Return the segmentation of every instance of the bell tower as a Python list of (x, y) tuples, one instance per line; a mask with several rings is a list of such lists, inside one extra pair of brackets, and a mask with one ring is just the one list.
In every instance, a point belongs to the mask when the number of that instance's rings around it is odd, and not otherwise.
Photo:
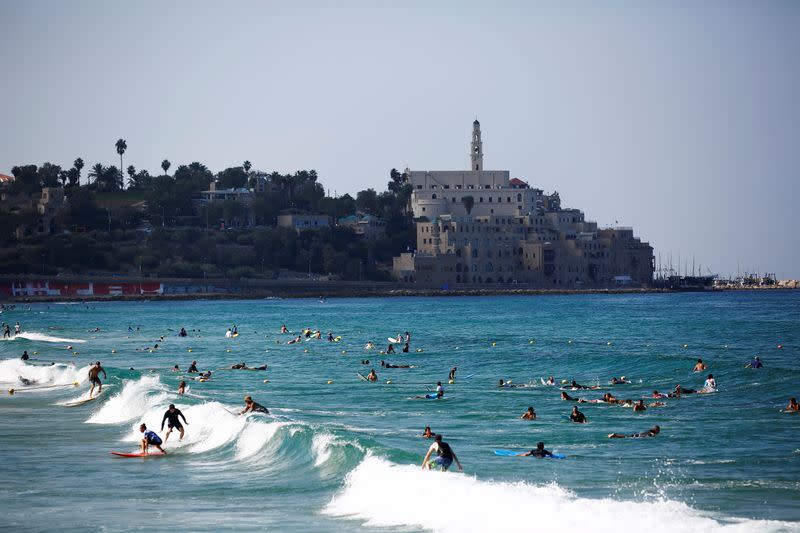
[(472, 137), (470, 154), (471, 166), (471, 171), (483, 171), (483, 154), (481, 137), (480, 122), (476, 119), (473, 123)]

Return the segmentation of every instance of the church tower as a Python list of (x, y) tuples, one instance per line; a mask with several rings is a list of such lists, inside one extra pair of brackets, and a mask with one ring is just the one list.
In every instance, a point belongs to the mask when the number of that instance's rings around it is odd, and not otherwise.
[(473, 129), (470, 155), (471, 163), (471, 170), (476, 171), (483, 171), (483, 154), (481, 137), (480, 124), (477, 118), (473, 123)]

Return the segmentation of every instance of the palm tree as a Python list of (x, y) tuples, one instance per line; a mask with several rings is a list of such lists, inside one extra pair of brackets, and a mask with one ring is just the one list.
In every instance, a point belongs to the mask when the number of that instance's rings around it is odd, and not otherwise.
[(249, 173), (249, 171), (251, 167), (252, 166), (250, 161), (249, 160), (245, 160), (243, 164), (243, 167), (246, 173)]
[(125, 140), (120, 138), (116, 143), (116, 148), (117, 152), (120, 156), (120, 165), (119, 169), (120, 175), (120, 182), (123, 182), (123, 174), (122, 176), (123, 168), (123, 155), (127, 148), (127, 144)]
[(105, 170), (102, 164), (96, 163), (91, 169), (88, 174), (89, 183), (91, 184), (91, 179), (94, 178), (96, 184), (97, 180), (100, 179), (102, 180), (104, 176)]
[(127, 168), (127, 172), (129, 176), (129, 180), (128, 187), (129, 189), (133, 186), (134, 182), (134, 178), (136, 173), (136, 169), (133, 165), (129, 165)]
[(161, 164), (161, 167), (166, 175), (168, 175), (167, 172), (171, 165), (171, 164), (168, 159), (164, 159)]
[(81, 171), (84, 166), (84, 162), (81, 158), (77, 158), (73, 163), (74, 167), (77, 171), (78, 175), (78, 183), (80, 183), (80, 175)]

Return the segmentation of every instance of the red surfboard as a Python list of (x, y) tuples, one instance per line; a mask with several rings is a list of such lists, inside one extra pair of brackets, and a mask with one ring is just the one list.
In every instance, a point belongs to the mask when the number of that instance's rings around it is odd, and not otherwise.
[(138, 457), (143, 458), (166, 455), (167, 454), (158, 451), (148, 454), (144, 454), (139, 452), (135, 453), (119, 452), (112, 451), (111, 454), (116, 456), (130, 458)]

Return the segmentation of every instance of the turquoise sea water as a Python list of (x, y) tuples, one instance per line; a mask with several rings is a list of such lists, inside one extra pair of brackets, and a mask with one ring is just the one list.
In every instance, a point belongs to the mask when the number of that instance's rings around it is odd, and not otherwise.
[[(18, 390), (0, 397), (0, 529), (75, 531), (102, 525), (106, 530), (209, 530), (350, 531), (365, 527), (380, 531), (550, 531), (569, 527), (597, 531), (663, 530), (688, 531), (800, 531), (800, 414), (780, 413), (790, 396), (800, 396), (800, 292), (735, 292), (716, 294), (684, 294), (354, 299), (107, 303), (22, 305), (0, 315), (3, 322), (21, 322), (25, 337), (0, 343), (0, 386)], [(576, 425), (566, 419), (573, 404), (559, 400), (559, 390), (541, 385), (540, 376), (604, 386), (604, 390), (568, 392), (589, 400), (609, 391), (619, 397), (637, 399), (657, 389), (668, 392), (676, 383), (699, 390), (706, 376), (690, 373), (697, 357), (703, 358), (716, 378), (720, 392), (666, 400), (667, 405), (636, 415), (631, 409), (599, 404), (581, 404), (590, 424)], [(174, 401), (190, 421), (183, 443), (173, 433), (166, 445), (168, 456), (148, 459), (116, 459), (107, 452), (135, 450), (140, 421), (157, 430), (164, 410)], [(424, 472), (418, 467), (430, 442), (419, 437), (426, 424), (444, 435), (464, 464), (465, 472)], [(77, 407), (58, 405), (85, 395), (87, 364), (100, 359), (107, 370), (110, 386), (99, 399)], [(539, 441), (568, 458), (556, 460), (494, 456), (493, 448), (529, 449)], [(337, 344), (318, 339), (287, 346), (290, 336), (277, 333), (284, 322), (294, 332), (308, 327), (343, 336)], [(388, 337), (411, 331), (411, 353), (380, 356)], [(246, 393), (271, 409), (273, 415), (235, 416)], [(193, 358), (213, 379), (201, 384), (169, 369), (177, 363), (184, 370)], [(607, 439), (608, 433), (641, 431), (660, 423), (663, 433), (652, 439)], [(216, 370), (242, 360), (251, 366), (269, 364), (267, 372)], [(440, 380), (446, 385), (444, 400), (417, 400)], [(500, 378), (537, 386), (502, 390), (496, 386)], [(414, 369), (380, 369), (379, 360), (416, 365)], [(755, 353), (763, 358), (764, 370), (743, 368)], [(622, 374), (634, 383), (611, 388), (607, 380)], [(356, 374), (377, 370), (379, 383), (365, 383)], [(531, 405), (540, 417), (532, 423), (518, 418)], [(18, 360), (21, 351), (38, 352), (30, 365)], [(237, 323), (241, 336), (226, 340), (225, 329)], [(185, 397), (174, 393), (181, 378), (190, 384)], [(457, 365), (456, 383), (447, 384), (448, 370)], [(190, 331), (188, 339), (175, 336), (181, 326)], [(19, 376), (38, 382), (22, 387)], [(364, 350), (366, 341), (376, 342), (376, 350)]]

